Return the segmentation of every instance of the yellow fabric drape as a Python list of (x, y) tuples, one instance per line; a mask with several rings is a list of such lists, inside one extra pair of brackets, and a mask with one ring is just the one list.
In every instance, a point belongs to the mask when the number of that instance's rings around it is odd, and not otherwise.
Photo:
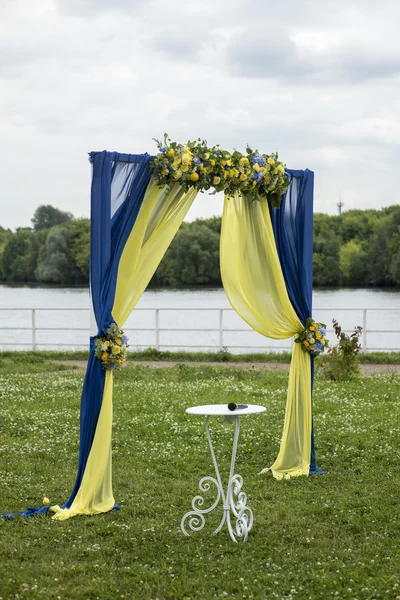
[(56, 520), (65, 520), (80, 514), (96, 514), (110, 511), (113, 507), (115, 502), (112, 490), (112, 475), (111, 446), (112, 424), (112, 400), (113, 376), (111, 371), (107, 371), (101, 408), (94, 438), (80, 487), (70, 509), (62, 509), (58, 506), (51, 507), (50, 511), (56, 513), (52, 518)]
[(186, 215), (197, 194), (197, 190), (192, 188), (186, 193), (177, 183), (170, 189), (165, 187), (160, 189), (152, 179), (147, 189), (142, 206), (130, 236), (126, 244), (120, 260), (117, 281), (115, 298), (112, 313), (115, 322), (122, 327), (139, 300)]
[[(149, 183), (137, 218), (123, 251), (119, 264), (112, 316), (117, 324), (122, 327), (143, 293), (188, 211), (197, 194), (196, 190), (192, 188), (186, 193), (177, 183), (171, 188), (166, 187), (160, 188), (152, 179)], [(49, 509), (56, 513), (52, 519), (64, 520), (79, 514), (95, 514), (111, 510), (115, 503), (112, 490), (112, 464), (111, 449), (112, 427), (112, 396), (113, 376), (111, 371), (107, 371), (106, 380), (101, 409), (94, 438), (87, 462), (81, 485), (70, 509), (61, 509), (58, 505)]]
[[(238, 193), (225, 198), (221, 236), (221, 275), (226, 294), (233, 308), (251, 327), (263, 335), (275, 339), (288, 339), (304, 329), (289, 299), (275, 243), (268, 205), (266, 201), (250, 201)], [(309, 474), (310, 462), (312, 416), (311, 409), (311, 370), (310, 357), (302, 351), (299, 344), (294, 344), (289, 379), (285, 419), (279, 455), (270, 469), (276, 478)]]

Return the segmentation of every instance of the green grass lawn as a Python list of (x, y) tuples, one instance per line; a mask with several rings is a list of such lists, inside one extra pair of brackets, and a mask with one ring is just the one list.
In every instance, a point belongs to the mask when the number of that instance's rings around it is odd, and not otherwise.
[[(0, 519), (0, 599), (125, 599), (144, 600), (231, 598), (240, 599), (400, 599), (400, 375), (365, 376), (355, 383), (337, 384), (316, 379), (314, 395), (315, 422), (318, 463), (325, 475), (278, 482), (268, 475), (257, 475), (260, 468), (273, 462), (278, 451), (283, 422), (288, 373), (188, 366), (183, 364), (171, 369), (130, 367), (116, 375), (114, 393), (114, 493), (123, 510), (95, 517), (81, 517), (58, 523), (47, 517)], [(46, 494), (54, 504), (67, 500), (75, 479), (78, 448), (79, 402), (83, 373), (58, 371), (46, 361), (21, 361), (17, 370), (4, 360), (0, 367), (0, 512), (11, 512), (39, 504)], [(233, 401), (266, 405), (264, 414), (242, 417), (236, 470), (244, 476), (244, 488), (256, 519), (247, 543), (233, 544), (225, 527), (213, 538), (209, 536), (220, 517), (213, 512), (203, 530), (186, 539), (180, 531), (180, 521), (197, 492), (200, 477), (214, 474), (201, 417), (186, 415), (184, 409), (194, 404), (225, 403)], [(215, 422), (213, 427), (218, 461), (227, 475), (233, 431), (232, 425)]]

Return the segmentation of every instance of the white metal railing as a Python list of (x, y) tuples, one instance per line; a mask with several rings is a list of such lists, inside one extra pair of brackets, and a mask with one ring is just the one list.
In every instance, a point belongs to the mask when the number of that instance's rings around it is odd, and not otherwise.
[[(154, 347), (158, 350), (169, 348), (204, 349), (210, 349), (211, 344), (180, 344), (162, 343), (162, 335), (166, 332), (183, 332), (195, 334), (201, 332), (218, 333), (218, 343), (214, 345), (214, 350), (222, 350), (227, 345), (229, 350), (239, 349), (264, 350), (291, 350), (291, 341), (287, 339), (286, 344), (278, 347), (244, 343), (226, 345), (225, 333), (248, 333), (253, 331), (250, 327), (238, 328), (226, 327), (224, 321), (224, 314), (230, 312), (234, 313), (233, 308), (193, 308), (169, 307), (167, 308), (138, 308), (133, 311), (136, 315), (139, 311), (154, 312), (154, 327), (124, 327), (127, 334), (138, 332), (153, 332), (155, 336), (155, 344), (132, 344), (136, 349)], [(0, 337), (3, 331), (30, 331), (30, 342), (23, 342), (12, 340), (12, 346), (28, 346), (33, 350), (38, 350), (39, 346), (52, 347), (81, 347), (88, 348), (88, 343), (73, 343), (57, 341), (38, 342), (38, 333), (47, 331), (68, 332), (73, 331), (86, 333), (86, 340), (89, 336), (89, 325), (85, 327), (67, 326), (63, 327), (55, 326), (38, 326), (37, 321), (38, 313), (51, 313), (71, 311), (77, 313), (88, 312), (87, 320), (89, 324), (89, 308), (58, 308), (18, 308), (0, 307), (0, 319), (3, 312), (30, 313), (30, 326), (17, 325), (0, 325)], [(397, 347), (369, 347), (368, 342), (369, 334), (396, 334), (396, 338), (400, 340), (400, 329), (367, 329), (368, 313), (378, 312), (397, 313), (398, 317), (397, 327), (400, 327), (400, 309), (390, 308), (325, 308), (320, 307), (313, 310), (314, 315), (319, 312), (329, 312), (333, 314), (348, 312), (355, 312), (362, 313), (362, 321), (363, 331), (361, 341), (362, 350), (366, 352), (387, 350), (400, 351), (400, 344), (396, 342)], [(160, 327), (160, 313), (172, 311), (181, 313), (192, 311), (200, 312), (209, 311), (218, 313), (218, 328), (174, 327)], [(4, 347), (10, 345), (0, 339), (0, 345)], [(328, 334), (333, 332), (332, 327), (328, 327)], [(57, 336), (58, 341), (62, 338)], [(267, 341), (267, 337), (262, 339)]]

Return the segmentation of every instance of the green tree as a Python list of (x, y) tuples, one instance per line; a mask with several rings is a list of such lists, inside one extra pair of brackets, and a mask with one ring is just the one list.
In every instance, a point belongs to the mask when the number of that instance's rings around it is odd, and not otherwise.
[(169, 264), (164, 265), (164, 272), (168, 281), (172, 286), (177, 287), (201, 285), (220, 286), (221, 282), (219, 263), (219, 234), (200, 222), (194, 222), (182, 228), (177, 234), (166, 254), (165, 261)]
[(81, 218), (71, 222), (68, 228), (68, 253), (70, 262), (75, 266), (74, 272), (76, 273), (75, 279), (77, 283), (87, 283), (89, 278), (90, 244), (90, 220)]
[(20, 228), (9, 238), (1, 255), (1, 271), (6, 281), (35, 281), (35, 271), (37, 263), (41, 240), (31, 229), (25, 228)]
[(339, 258), (340, 268), (344, 281), (347, 283), (351, 282), (352, 285), (361, 286), (366, 284), (368, 272), (367, 253), (363, 250), (362, 245), (352, 240), (350, 240), (340, 248)]
[(213, 231), (219, 234), (221, 233), (221, 229), (222, 219), (221, 217), (211, 217), (213, 218), (205, 219), (197, 219), (192, 223), (203, 224)]
[(395, 284), (400, 285), (400, 251), (398, 251), (392, 258), (390, 266), (390, 271), (391, 277), (393, 280)]
[(36, 278), (39, 282), (68, 284), (73, 282), (73, 266), (69, 258), (68, 247), (68, 229), (64, 227), (61, 227), (52, 229), (48, 234), (46, 240), (45, 249), (41, 253), (39, 263), (35, 272)]
[(37, 231), (44, 229), (49, 229), (55, 226), (71, 222), (73, 220), (73, 216), (71, 213), (62, 211), (50, 205), (42, 205), (37, 208), (31, 221), (33, 225), (34, 230)]
[(388, 220), (386, 219), (380, 219), (373, 234), (369, 240), (368, 245), (366, 249), (367, 253), (368, 273), (368, 284), (375, 286), (384, 286), (392, 284), (390, 269), (391, 258), (389, 252), (388, 244), (390, 236), (390, 228)]
[(0, 280), (2, 280), (6, 279), (6, 276), (3, 267), (2, 256), (5, 248), (7, 244), (11, 238), (13, 234), (11, 230), (0, 227)]
[(313, 269), (313, 281), (316, 286), (338, 286), (341, 282), (341, 275), (339, 265), (339, 261), (340, 239), (339, 235), (340, 221), (338, 216), (330, 216), (325, 214), (317, 213), (314, 217), (314, 246)]
[(371, 211), (354, 210), (343, 213), (339, 218), (339, 228), (338, 232), (341, 242), (346, 243), (352, 240), (365, 241), (370, 237), (373, 231), (376, 212), (378, 211)]

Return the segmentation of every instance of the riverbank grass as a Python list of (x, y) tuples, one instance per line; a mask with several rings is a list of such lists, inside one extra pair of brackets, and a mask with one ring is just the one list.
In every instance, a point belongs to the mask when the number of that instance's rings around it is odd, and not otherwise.
[[(79, 517), (62, 523), (43, 517), (0, 520), (0, 599), (65, 599), (204, 600), (216, 598), (251, 599), (284, 599), (397, 600), (400, 596), (400, 473), (400, 424), (399, 375), (367, 376), (353, 383), (315, 382), (314, 396), (315, 424), (318, 463), (325, 475), (281, 481), (257, 473), (276, 458), (282, 430), (288, 373), (180, 365), (170, 369), (130, 366), (115, 376), (113, 461), (115, 498), (123, 509), (95, 517)], [(79, 403), (83, 372), (35, 373), (42, 363), (21, 362), (19, 373), (3, 362), (0, 374), (0, 512), (10, 512), (39, 504), (45, 495), (56, 504), (66, 500), (73, 486), (77, 462), (79, 430)], [(198, 490), (199, 478), (214, 474), (202, 418), (185, 414), (185, 408), (196, 404), (227, 403), (231, 401), (265, 405), (266, 413), (243, 417), (236, 464), (256, 520), (246, 544), (234, 544), (224, 527), (214, 538), (210, 534), (219, 521), (219, 513), (209, 514), (205, 528), (188, 539), (181, 534), (180, 521)], [(212, 427), (218, 461), (226, 478), (232, 442), (232, 425), (215, 421)], [(207, 507), (215, 499), (213, 488), (205, 495)]]

